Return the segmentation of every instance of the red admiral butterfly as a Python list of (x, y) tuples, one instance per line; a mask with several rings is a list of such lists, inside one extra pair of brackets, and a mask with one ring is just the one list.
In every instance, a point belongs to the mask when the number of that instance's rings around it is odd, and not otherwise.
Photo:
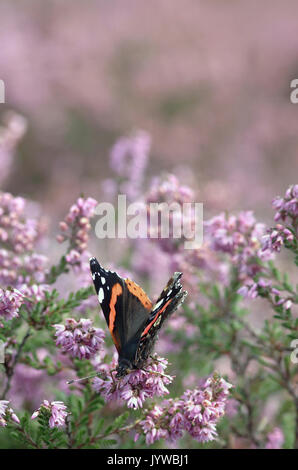
[(142, 368), (151, 352), (159, 330), (164, 322), (180, 305), (185, 299), (187, 292), (182, 290), (180, 279), (183, 274), (176, 271), (154, 305), (140, 286), (129, 279), (124, 279), (112, 271), (107, 271), (101, 267), (96, 258), (90, 258), (90, 266), (93, 280), (99, 301), (119, 356), (117, 371), (118, 378), (127, 374), (129, 370)]

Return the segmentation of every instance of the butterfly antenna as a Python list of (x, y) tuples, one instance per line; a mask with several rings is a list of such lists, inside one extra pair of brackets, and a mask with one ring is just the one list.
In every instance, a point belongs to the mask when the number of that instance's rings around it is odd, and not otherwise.
[(77, 379), (74, 379), (66, 382), (67, 384), (71, 384), (77, 382), (78, 382), (91, 378), (98, 376), (102, 373), (98, 372), (96, 374), (92, 374), (92, 375)]

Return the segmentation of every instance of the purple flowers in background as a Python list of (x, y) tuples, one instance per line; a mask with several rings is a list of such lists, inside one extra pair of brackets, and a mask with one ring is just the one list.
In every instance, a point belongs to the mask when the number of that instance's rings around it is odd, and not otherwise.
[(59, 324), (53, 325), (56, 330), (55, 334), (57, 338), (56, 345), (61, 347), (62, 351), (80, 359), (89, 359), (92, 357), (102, 348), (104, 340), (105, 334), (102, 329), (93, 327), (93, 322), (89, 319), (82, 318), (77, 322), (75, 319), (69, 318), (65, 320), (65, 325)]
[[(147, 166), (151, 143), (150, 135), (143, 131), (138, 131), (136, 134), (129, 137), (123, 137), (117, 140), (111, 151), (110, 158), (110, 165), (120, 180), (117, 192), (121, 194), (126, 194), (130, 200), (136, 200), (141, 194), (143, 190), (144, 174)], [(107, 181), (104, 186), (107, 187)]]
[(89, 232), (91, 227), (89, 219), (94, 215), (94, 210), (97, 205), (97, 201), (94, 199), (89, 197), (85, 199), (81, 197), (77, 199), (76, 203), (72, 205), (63, 222), (60, 222), (60, 227), (61, 233), (56, 239), (61, 243), (68, 240), (70, 245), (70, 249), (75, 251), (70, 252), (68, 261), (70, 264), (74, 264), (78, 262), (79, 256), (81, 254), (86, 250), (89, 237)]
[(30, 219), (25, 217), (25, 199), (18, 197), (14, 198), (10, 193), (0, 193), (0, 225), (1, 229), (0, 234), (1, 241), (5, 243), (10, 249), (19, 254), (28, 251), (32, 251), (40, 235), (40, 227), (36, 219)]
[(43, 234), (44, 228), (40, 220), (27, 217), (28, 205), (23, 198), (15, 197), (8, 193), (0, 193), (0, 238), (2, 242), (2, 247), (0, 250), (0, 282), (2, 286), (14, 286), (19, 288), (24, 283), (28, 283), (32, 281), (44, 282), (46, 271), (47, 257), (36, 253), (32, 253)]
[(240, 212), (238, 216), (231, 215), (227, 215), (223, 213), (213, 218), (205, 223), (207, 237), (211, 244), (211, 248), (216, 251), (228, 254), (231, 257), (232, 263), (236, 265), (244, 276), (252, 276), (259, 270), (258, 263), (256, 263), (256, 258), (260, 258), (265, 261), (272, 257), (271, 253), (266, 251), (261, 251), (261, 239), (264, 233), (265, 227), (263, 224), (257, 223), (251, 210), (246, 212)]

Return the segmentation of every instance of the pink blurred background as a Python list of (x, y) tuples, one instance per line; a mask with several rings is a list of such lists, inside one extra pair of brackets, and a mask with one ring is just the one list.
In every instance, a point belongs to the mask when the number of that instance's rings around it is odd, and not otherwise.
[(276, 1), (164, 0), (97, 1), (55, 0), (48, 2), (33, 0), (2, 0), (0, 6), (0, 77), (6, 84), (6, 104), (0, 104), (0, 117), (2, 123), (8, 110), (16, 111), (27, 119), (28, 130), (19, 146), (10, 177), (3, 183), (4, 189), (40, 201), (46, 211), (60, 219), (79, 193), (98, 197), (100, 182), (111, 175), (108, 160), (110, 148), (117, 138), (138, 128), (148, 131), (153, 139), (148, 176), (169, 170), (180, 176), (182, 183), (199, 188), (199, 198), (208, 210), (253, 209), (258, 216), (271, 216), (270, 201), (276, 194), (283, 194), (287, 186), (294, 182), (294, 171), (298, 141), (298, 106), (290, 102), (290, 81), (298, 76), (298, 39), (297, 28), (298, 4), (293, 0)]

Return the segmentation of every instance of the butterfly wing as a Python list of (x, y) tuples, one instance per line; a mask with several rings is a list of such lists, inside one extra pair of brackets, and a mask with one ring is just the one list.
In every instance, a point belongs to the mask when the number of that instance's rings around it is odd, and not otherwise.
[(180, 279), (183, 273), (176, 272), (165, 287), (151, 311), (142, 331), (140, 341), (137, 352), (137, 362), (140, 366), (145, 361), (152, 350), (155, 341), (157, 337), (157, 334), (164, 322), (182, 303), (187, 295), (187, 291), (183, 291)]
[(132, 362), (135, 356), (141, 334), (147, 321), (152, 307), (152, 303), (143, 290), (137, 284), (130, 280), (122, 278), (115, 272), (105, 270), (98, 262), (95, 258), (90, 258), (90, 265), (92, 277), (99, 301), (115, 345), (119, 354), (119, 358), (123, 357)]

